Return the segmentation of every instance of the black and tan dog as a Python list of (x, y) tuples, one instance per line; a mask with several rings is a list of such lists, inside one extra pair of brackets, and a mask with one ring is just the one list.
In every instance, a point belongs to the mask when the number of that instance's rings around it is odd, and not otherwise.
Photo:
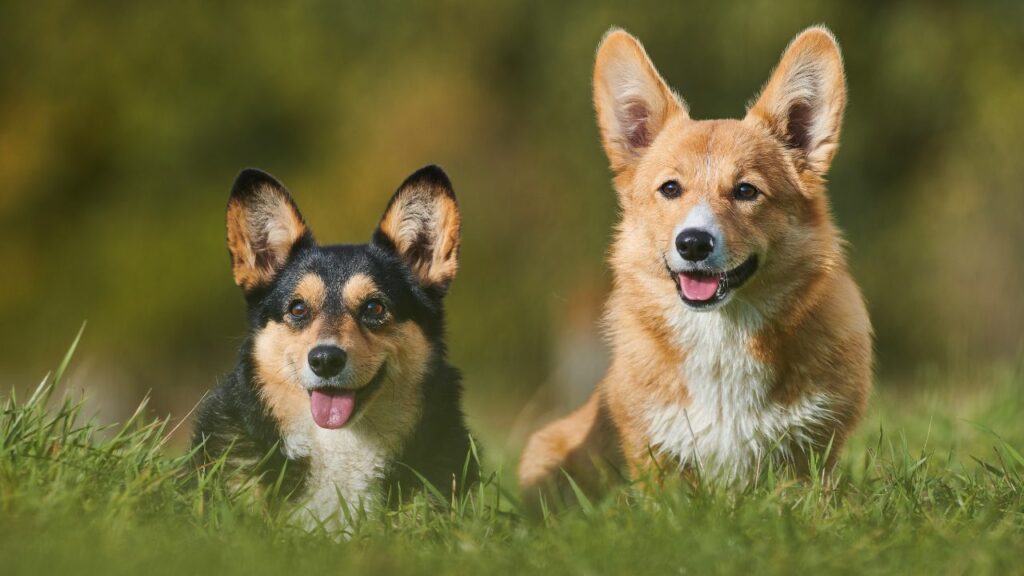
[(454, 479), (462, 478), (470, 441), (460, 406), (460, 374), (446, 362), (442, 300), (457, 269), (460, 217), (452, 186), (441, 168), (430, 166), (417, 171), (398, 188), (368, 245), (318, 246), (287, 190), (270, 175), (252, 169), (243, 171), (234, 183), (227, 209), (227, 237), (235, 281), (246, 295), (249, 328), (236, 369), (201, 403), (194, 438), (202, 464), (227, 454), (228, 466), (240, 467), (271, 484), (284, 477), (287, 492), (300, 499), (316, 524), (343, 518), (339, 505), (374, 507), (397, 485), (406, 490), (420, 483), (417, 473), (439, 488), (451, 490)]

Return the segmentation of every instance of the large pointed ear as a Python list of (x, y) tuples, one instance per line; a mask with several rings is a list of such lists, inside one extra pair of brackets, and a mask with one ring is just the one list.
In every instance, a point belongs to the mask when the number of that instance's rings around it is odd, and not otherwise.
[(256, 169), (245, 169), (238, 175), (232, 188), (227, 208), (227, 239), (235, 282), (247, 293), (269, 284), (287, 261), (293, 249), (302, 242), (312, 242), (312, 238), (298, 209), (285, 187), (268, 174)]
[(460, 214), (451, 183), (442, 169), (433, 165), (422, 168), (407, 178), (393, 196), (374, 234), (373, 241), (377, 245), (394, 252), (412, 269), (422, 286), (445, 293), (457, 270), (460, 239)]
[(791, 43), (755, 103), (748, 111), (747, 119), (765, 127), (788, 148), (795, 151), (798, 169), (811, 171), (822, 178), (827, 171), (837, 148), (846, 98), (846, 87), (841, 53), (832, 32), (823, 27), (812, 27), (799, 34)]
[(633, 166), (651, 144), (670, 118), (677, 113), (688, 119), (685, 105), (671, 90), (656, 70), (639, 41), (624, 30), (612, 28), (604, 37), (597, 50), (593, 82), (594, 102), (603, 143), (614, 172), (619, 173)]

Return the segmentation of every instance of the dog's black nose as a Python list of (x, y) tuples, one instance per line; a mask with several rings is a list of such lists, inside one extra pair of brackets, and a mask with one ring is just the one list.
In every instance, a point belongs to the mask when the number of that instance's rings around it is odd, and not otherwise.
[(714, 249), (714, 237), (706, 231), (697, 229), (685, 229), (676, 237), (676, 246), (679, 253), (685, 260), (693, 262), (703, 261), (711, 254)]
[(344, 369), (347, 359), (347, 355), (344, 350), (336, 346), (330, 345), (320, 345), (313, 348), (308, 355), (308, 360), (310, 367), (315, 374), (323, 378), (330, 378), (336, 376)]

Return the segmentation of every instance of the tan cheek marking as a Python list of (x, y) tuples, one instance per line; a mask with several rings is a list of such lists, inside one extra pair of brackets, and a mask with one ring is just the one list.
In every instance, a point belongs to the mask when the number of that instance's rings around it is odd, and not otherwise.
[(347, 336), (353, 344), (358, 346), (359, 356), (366, 358), (360, 369), (367, 380), (373, 376), (383, 363), (387, 361), (391, 380), (397, 380), (402, 386), (417, 385), (424, 378), (431, 351), (431, 346), (420, 328), (413, 321), (406, 321), (389, 327), (378, 332), (367, 332), (363, 334)]
[(256, 364), (260, 395), (282, 427), (287, 428), (306, 418), (309, 410), (308, 395), (302, 386), (300, 380), (304, 362), (304, 356), (316, 341), (320, 328), (321, 320), (315, 320), (312, 324), (296, 334), (285, 323), (269, 322), (256, 338), (254, 349), (254, 360)]
[(406, 381), (420, 383), (424, 377), (431, 352), (431, 346), (420, 328), (414, 322), (408, 321), (395, 327), (394, 334), (388, 339), (396, 366)]
[(349, 365), (353, 371), (355, 380), (358, 385), (365, 385), (375, 374), (385, 359), (386, 351), (375, 345), (372, 340), (372, 336), (363, 330), (355, 319), (347, 315), (341, 321), (338, 330), (339, 345), (347, 352)]
[(317, 309), (322, 308), (326, 298), (326, 287), (323, 280), (319, 275), (313, 274), (308, 274), (302, 278), (296, 287), (295, 292), (296, 297), (300, 298)]
[(372, 295), (379, 292), (377, 285), (368, 275), (362, 274), (356, 274), (347, 281), (342, 291), (343, 300), (347, 308), (353, 311), (368, 298)]
[(367, 413), (367, 421), (380, 430), (389, 430), (394, 437), (400, 437), (408, 433), (418, 420), (423, 407), (423, 386), (431, 351), (430, 346), (420, 329), (410, 320), (367, 337), (371, 347), (378, 353), (386, 371), (382, 389)]
[(387, 360), (393, 377), (404, 382), (419, 382), (424, 377), (431, 350), (431, 346), (421, 330), (414, 322), (408, 321), (389, 327), (377, 332), (363, 330), (353, 318), (347, 317), (342, 321), (340, 332), (340, 344), (348, 353), (358, 383), (365, 384), (376, 374), (382, 364)]

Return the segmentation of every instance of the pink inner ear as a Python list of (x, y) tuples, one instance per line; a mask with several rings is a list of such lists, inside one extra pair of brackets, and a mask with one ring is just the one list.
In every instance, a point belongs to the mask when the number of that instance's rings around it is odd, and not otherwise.
[(623, 108), (619, 117), (619, 122), (623, 126), (629, 146), (636, 148), (647, 148), (651, 143), (651, 137), (649, 129), (650, 112), (645, 104), (639, 101), (634, 101), (626, 104)]
[(812, 106), (808, 103), (803, 101), (794, 102), (790, 107), (786, 129), (786, 136), (788, 143), (793, 147), (805, 151), (809, 149), (812, 144), (810, 131), (814, 120)]

